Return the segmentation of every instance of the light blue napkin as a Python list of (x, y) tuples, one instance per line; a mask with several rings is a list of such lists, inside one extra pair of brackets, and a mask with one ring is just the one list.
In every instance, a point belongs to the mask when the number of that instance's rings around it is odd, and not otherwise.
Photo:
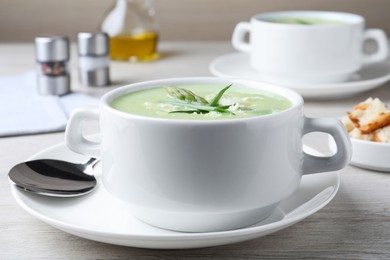
[(37, 93), (36, 82), (36, 77), (34, 72), (30, 72), (19, 76), (0, 77), (0, 136), (9, 136), (53, 132), (64, 130), (69, 116), (72, 110), (77, 107), (85, 105), (98, 105), (99, 100), (82, 93), (72, 93), (62, 96), (41, 95)]

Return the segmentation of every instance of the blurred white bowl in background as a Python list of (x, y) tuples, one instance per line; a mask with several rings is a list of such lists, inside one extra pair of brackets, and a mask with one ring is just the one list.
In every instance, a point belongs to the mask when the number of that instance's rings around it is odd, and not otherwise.
[[(383, 143), (371, 141), (362, 140), (354, 138), (350, 138), (352, 145), (352, 158), (350, 164), (356, 166), (367, 169), (372, 170), (379, 171), (390, 172), (390, 143)], [(329, 138), (329, 145), (332, 152), (336, 152), (336, 146), (333, 138)]]

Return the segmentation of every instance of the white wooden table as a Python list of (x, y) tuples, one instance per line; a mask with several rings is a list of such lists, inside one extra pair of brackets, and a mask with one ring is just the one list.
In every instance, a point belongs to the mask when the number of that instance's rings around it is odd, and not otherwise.
[[(12, 197), (7, 176), (9, 169), (15, 164), (52, 145), (63, 142), (64, 133), (56, 133), (14, 137), (0, 138), (0, 259), (118, 259), (122, 258), (139, 259), (160, 259), (199, 258), (203, 259), (234, 258), (311, 259), (315, 258), (352, 259), (390, 259), (390, 173), (374, 172), (350, 166), (341, 171), (341, 187), (335, 198), (323, 209), (297, 224), (286, 229), (265, 237), (241, 243), (211, 248), (191, 250), (148, 250), (110, 245), (79, 238), (56, 229), (40, 221), (20, 208)], [(208, 65), (214, 58), (234, 51), (228, 42), (169, 42), (160, 44), (161, 59), (153, 63), (133, 64), (115, 62), (111, 64), (112, 78), (115, 85), (107, 88), (90, 88), (78, 86), (77, 75), (76, 56), (72, 57), (73, 90), (85, 92), (91, 95), (98, 97), (107, 91), (121, 85), (151, 79), (187, 76), (210, 76)], [(305, 102), (305, 114), (310, 116), (341, 117), (354, 105), (370, 96), (378, 97), (390, 104), (390, 82), (381, 87), (354, 97), (331, 101)], [(15, 75), (34, 69), (33, 44), (0, 44), (0, 76)], [(315, 138), (308, 138), (312, 145), (322, 143)]]

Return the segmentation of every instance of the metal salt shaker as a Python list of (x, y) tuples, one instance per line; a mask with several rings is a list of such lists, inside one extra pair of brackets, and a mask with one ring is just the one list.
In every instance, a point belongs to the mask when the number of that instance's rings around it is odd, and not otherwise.
[(82, 85), (91, 86), (106, 86), (110, 84), (109, 69), (109, 39), (107, 34), (102, 32), (93, 33), (82, 32), (77, 34), (78, 42), (79, 68), (79, 78)]
[(40, 37), (36, 37), (35, 40), (36, 67), (37, 75), (37, 87), (38, 93), (45, 95), (62, 95), (70, 92), (69, 56), (69, 41), (67, 37), (59, 36), (44, 36)]

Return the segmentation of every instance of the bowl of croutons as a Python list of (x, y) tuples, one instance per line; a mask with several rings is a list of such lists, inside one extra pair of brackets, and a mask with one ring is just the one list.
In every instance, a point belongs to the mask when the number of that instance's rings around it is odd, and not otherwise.
[(390, 172), (390, 111), (385, 103), (377, 98), (368, 98), (368, 99), (356, 105), (342, 120), (343, 123), (351, 139), (352, 147), (352, 155), (351, 164), (360, 167), (372, 170)]

